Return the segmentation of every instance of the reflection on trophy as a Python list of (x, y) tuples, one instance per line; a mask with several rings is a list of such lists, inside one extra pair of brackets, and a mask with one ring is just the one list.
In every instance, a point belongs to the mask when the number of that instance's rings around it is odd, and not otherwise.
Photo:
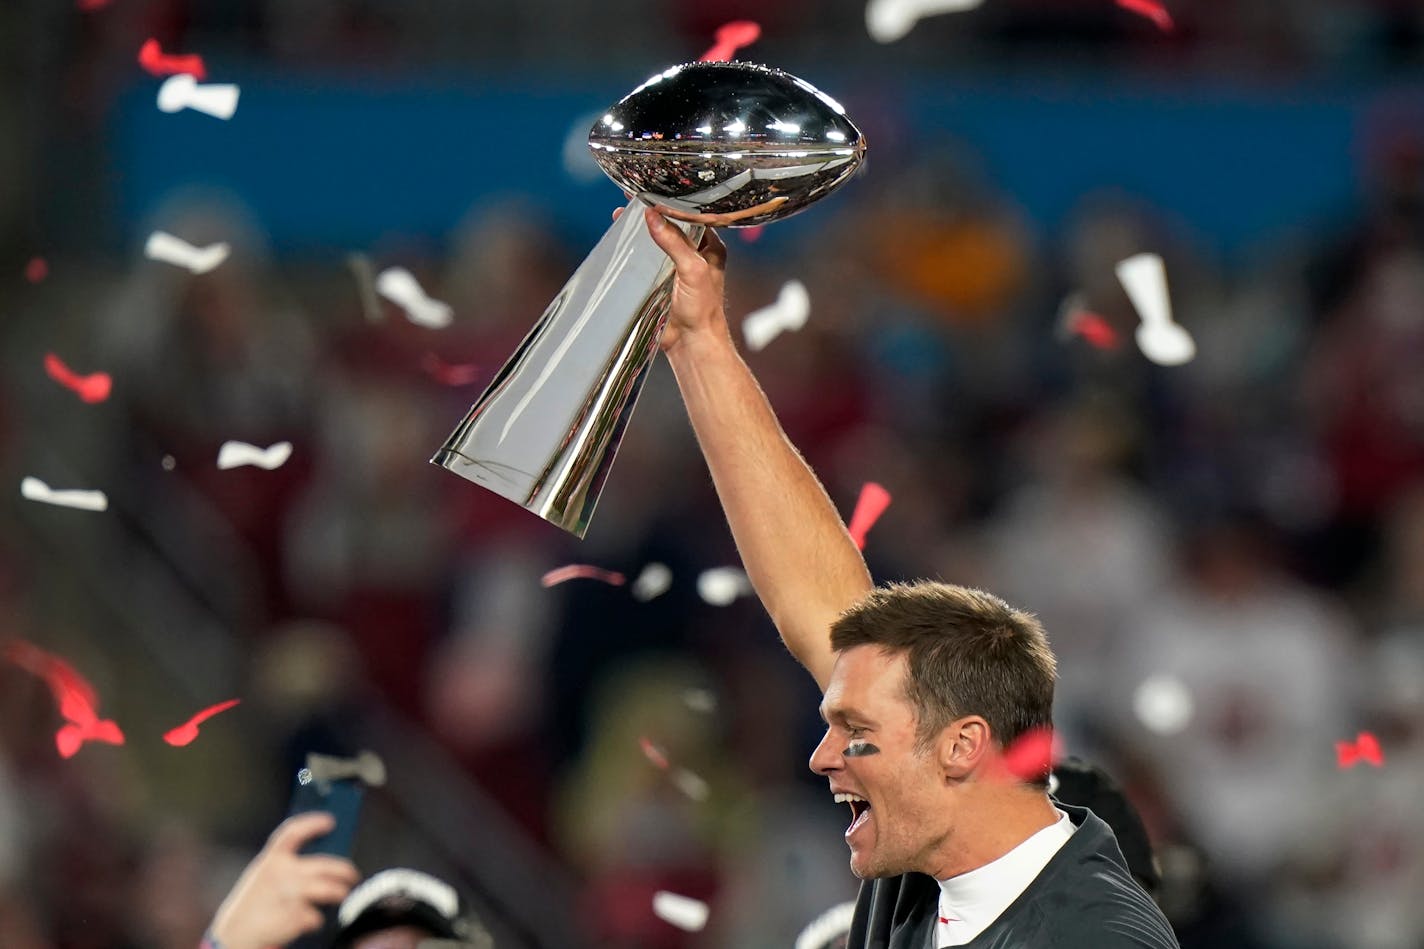
[(608, 109), (590, 133), (589, 146), (603, 171), (635, 198), (587, 257), (432, 460), (582, 538), (656, 351), (671, 293), (672, 263), (648, 235), (640, 208), (644, 203), (658, 206), (696, 242), (705, 227), (760, 225), (795, 214), (848, 180), (864, 159), (865, 141), (838, 103), (799, 78), (764, 66), (735, 62), (704, 62), (672, 67), (654, 76)]

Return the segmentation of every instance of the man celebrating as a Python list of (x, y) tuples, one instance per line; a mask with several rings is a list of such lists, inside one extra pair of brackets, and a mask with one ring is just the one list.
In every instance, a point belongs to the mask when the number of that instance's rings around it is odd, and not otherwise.
[(942, 947), (1104, 949), (1178, 946), (1168, 923), (1130, 875), (1109, 827), (1086, 809), (1058, 805), (1046, 794), (1046, 773), (1014, 775), (1006, 753), (1018, 739), (1050, 726), (1056, 662), (1037, 619), (984, 592), (932, 582), (874, 588), (863, 560), (823, 487), (787, 438), (732, 340), (722, 304), (726, 247), (710, 229), (697, 248), (659, 213), (646, 210), (649, 233), (677, 267), (671, 309), (662, 340), (749, 577), (787, 646), (821, 686), (827, 731), (811, 758), (811, 769), (827, 777), (837, 801), (849, 803), (853, 818), (846, 832), (853, 872), (862, 879), (848, 949), (938, 949)]

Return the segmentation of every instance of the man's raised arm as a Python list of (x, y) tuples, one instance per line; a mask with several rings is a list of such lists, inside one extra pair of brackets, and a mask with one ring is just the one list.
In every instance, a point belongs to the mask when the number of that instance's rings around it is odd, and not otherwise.
[(783, 431), (759, 385), (737, 351), (724, 313), (725, 244), (708, 228), (699, 249), (654, 210), (644, 212), (654, 241), (674, 260), (676, 274), (671, 309), (661, 344), (670, 362), (748, 576), (788, 648), (825, 690), (834, 660), (828, 631), (835, 617), (873, 587), (865, 563), (828, 495)]

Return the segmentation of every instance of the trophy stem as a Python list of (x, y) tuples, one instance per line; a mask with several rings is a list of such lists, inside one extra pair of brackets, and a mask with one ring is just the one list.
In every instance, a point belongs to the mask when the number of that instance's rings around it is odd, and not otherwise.
[[(670, 298), (673, 264), (647, 233), (642, 201), (633, 199), (599, 241), (431, 461), (510, 500), (582, 539), (659, 344)], [(700, 240), (703, 227), (674, 221), (694, 241)]]

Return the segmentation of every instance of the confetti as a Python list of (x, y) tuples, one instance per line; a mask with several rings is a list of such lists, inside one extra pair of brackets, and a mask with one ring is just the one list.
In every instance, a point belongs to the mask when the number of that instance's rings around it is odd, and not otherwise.
[(7, 643), (3, 658), (45, 681), (66, 724), (57, 729), (55, 740), (57, 751), (65, 759), (73, 757), (85, 743), (90, 741), (121, 745), (125, 742), (123, 733), (114, 721), (99, 719), (96, 709), (97, 694), (91, 685), (67, 662), (26, 641), (17, 639)]
[(1134, 712), (1143, 725), (1157, 734), (1168, 735), (1180, 733), (1190, 722), (1194, 713), (1194, 702), (1191, 692), (1181, 680), (1174, 676), (1162, 674), (1151, 676), (1143, 681), (1134, 692), (1133, 703)]
[(177, 747), (182, 747), (189, 744), (199, 736), (199, 727), (202, 723), (216, 715), (240, 704), (241, 699), (233, 699), (215, 704), (197, 713), (186, 722), (170, 730), (163, 735), (163, 740), (170, 745)]
[(1058, 311), (1057, 334), (1060, 339), (1067, 340), (1074, 336), (1079, 336), (1095, 348), (1100, 349), (1116, 349), (1120, 344), (1119, 334), (1104, 317), (1088, 309), (1082, 295), (1075, 292), (1066, 297)]
[(1038, 727), (1025, 732), (1003, 752), (1004, 768), (1018, 780), (1031, 781), (1042, 779), (1050, 773), (1057, 756), (1057, 743), (1054, 731), (1048, 727)]
[(38, 478), (27, 476), (21, 481), (21, 493), (24, 498), (53, 505), (97, 512), (106, 510), (108, 505), (107, 498), (103, 491), (70, 489), (54, 490)]
[(635, 599), (641, 602), (647, 602), (661, 595), (670, 588), (672, 580), (672, 572), (670, 568), (659, 562), (654, 562), (646, 565), (635, 580), (632, 589), (632, 594)]
[(823, 949), (833, 944), (833, 940), (847, 934), (851, 926), (855, 908), (855, 901), (847, 901), (832, 907), (808, 924), (796, 938), (793, 949)]
[(977, 8), (984, 0), (870, 0), (866, 8), (866, 25), (870, 36), (879, 43), (889, 43), (899, 40), (909, 33), (920, 19), (935, 15), (967, 11)]
[(640, 736), (639, 741), (640, 749), (646, 759), (659, 769), (665, 771), (669, 769), (670, 763), (664, 751), (651, 740), (645, 736)]
[(701, 931), (705, 926), (709, 915), (708, 904), (698, 900), (659, 889), (653, 896), (653, 911), (659, 918), (680, 929), (690, 932)]
[(1084, 310), (1074, 316), (1071, 331), (1082, 338), (1095, 348), (1102, 350), (1117, 348), (1120, 342), (1117, 333), (1103, 316)]
[(727, 606), (739, 597), (753, 592), (749, 579), (742, 569), (734, 567), (720, 567), (707, 570), (699, 575), (697, 582), (699, 596), (707, 603), (717, 606)]
[(1142, 320), (1136, 332), (1136, 340), (1145, 357), (1158, 365), (1173, 366), (1184, 364), (1194, 358), (1196, 351), (1195, 342), (1187, 330), (1173, 321), (1164, 265), (1161, 256), (1144, 252), (1119, 262), (1115, 267), (1115, 272)]
[(755, 243), (760, 239), (765, 229), (765, 225), (756, 225), (737, 229), (739, 238), (746, 243)]
[(684, 690), (682, 694), (683, 702), (690, 709), (696, 712), (707, 714), (714, 712), (718, 706), (715, 693), (708, 689), (693, 688)]
[(445, 303), (428, 297), (413, 275), (405, 268), (393, 267), (382, 271), (376, 278), (376, 290), (380, 295), (402, 307), (412, 323), (431, 328), (444, 328), (452, 322), (453, 315), (451, 307)]
[(864, 550), (867, 533), (888, 507), (891, 502), (891, 494), (882, 486), (873, 482), (867, 482), (862, 488), (850, 521), (848, 530), (858, 549)]
[(226, 260), (230, 252), (230, 246), (223, 241), (203, 248), (198, 248), (162, 230), (151, 233), (146, 242), (144, 253), (147, 258), (181, 267), (196, 275), (208, 273)]
[(223, 443), (220, 447), (217, 463), (218, 469), (225, 470), (246, 465), (256, 466), (268, 470), (273, 470), (284, 464), (292, 454), (293, 446), (289, 441), (278, 442), (265, 449), (240, 441), (230, 440)]
[(161, 466), (166, 471), (173, 471), (176, 467), (176, 460), (173, 455), (165, 454), (161, 460)]
[(450, 386), (462, 386), (471, 384), (479, 378), (479, 366), (475, 364), (458, 364), (446, 363), (433, 353), (427, 353), (422, 359), (421, 366), (428, 375), (440, 384)]
[(1382, 751), (1377, 738), (1371, 732), (1359, 732), (1355, 741), (1336, 741), (1335, 746), (1338, 767), (1343, 770), (1350, 768), (1362, 761), (1381, 768), (1384, 763)]
[(230, 119), (237, 108), (240, 91), (236, 84), (199, 84), (191, 74), (180, 73), (170, 77), (160, 87), (157, 98), (157, 108), (166, 113), (175, 113), (187, 108), (224, 120)]
[(574, 579), (590, 579), (616, 586), (622, 585), (627, 581), (623, 574), (590, 565), (580, 564), (571, 564), (548, 571), (541, 578), (541, 585), (547, 588)]
[(738, 50), (755, 42), (761, 36), (761, 27), (757, 22), (747, 20), (731, 21), (718, 28), (715, 34), (715, 44), (698, 59), (703, 62), (722, 62), (732, 60)]
[(48, 276), (49, 268), (47, 262), (43, 257), (35, 256), (28, 261), (25, 268), (25, 279), (32, 284), (41, 282)]
[(138, 56), (138, 63), (149, 73), (156, 76), (179, 74), (188, 74), (200, 81), (206, 79), (206, 68), (201, 56), (192, 54), (184, 55), (164, 54), (157, 39), (151, 37), (141, 46)]
[(699, 803), (707, 800), (710, 795), (710, 787), (704, 779), (691, 770), (684, 768), (676, 768), (672, 773), (670, 778), (673, 784), (690, 799)]
[(80, 376), (67, 367), (59, 357), (52, 353), (47, 353), (44, 359), (44, 366), (48, 375), (58, 383), (72, 390), (82, 401), (92, 404), (106, 400), (111, 393), (112, 383), (111, 377), (107, 373), (99, 372), (84, 376)]
[(1174, 23), (1170, 14), (1162, 3), (1153, 0), (1115, 0), (1118, 7), (1150, 19), (1162, 32), (1171, 32), (1174, 28)]
[(747, 315), (742, 324), (742, 331), (747, 347), (753, 351), (760, 351), (782, 332), (799, 330), (806, 324), (810, 311), (810, 298), (806, 287), (799, 280), (792, 280), (784, 284), (779, 293), (776, 302)]

